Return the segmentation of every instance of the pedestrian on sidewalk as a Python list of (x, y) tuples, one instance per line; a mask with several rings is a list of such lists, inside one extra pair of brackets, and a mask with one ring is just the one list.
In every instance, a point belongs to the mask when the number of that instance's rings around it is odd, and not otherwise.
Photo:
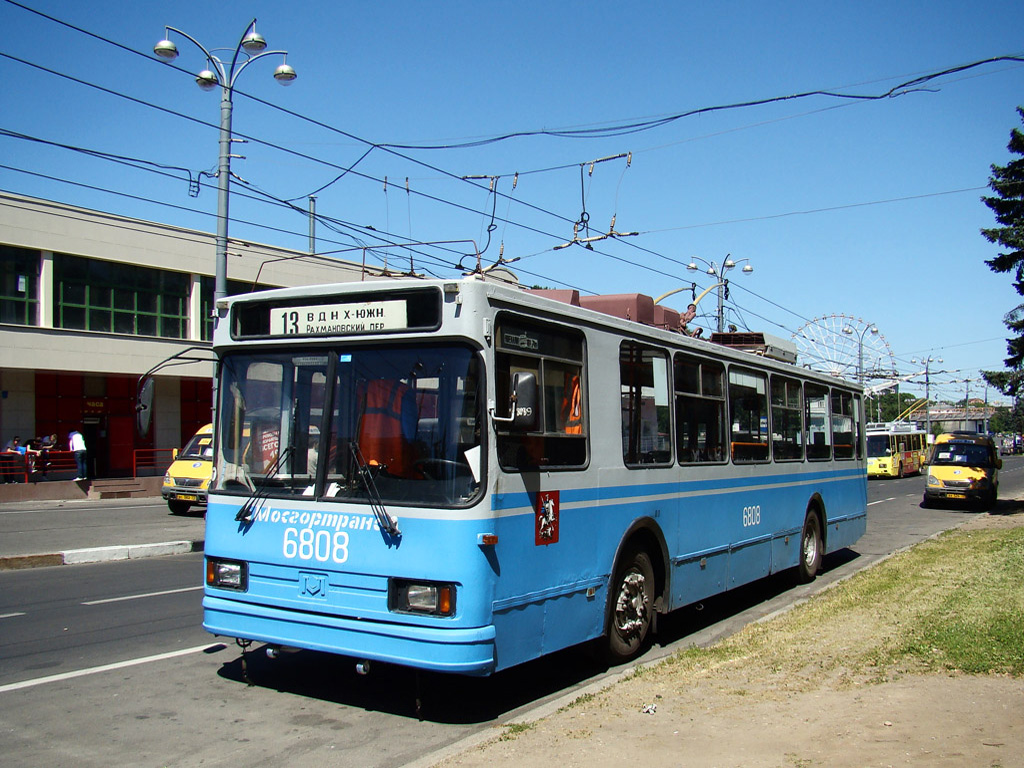
[(75, 457), (77, 468), (77, 475), (74, 481), (79, 481), (87, 479), (87, 469), (86, 464), (87, 448), (84, 438), (80, 432), (76, 430), (72, 430), (69, 434), (69, 450), (73, 452)]

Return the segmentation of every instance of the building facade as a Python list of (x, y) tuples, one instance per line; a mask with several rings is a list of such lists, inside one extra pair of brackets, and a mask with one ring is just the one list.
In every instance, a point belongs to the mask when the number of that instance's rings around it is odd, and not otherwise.
[[(89, 477), (131, 476), (136, 458), (149, 450), (178, 447), (211, 418), (212, 362), (205, 362), (212, 335), (215, 256), (215, 235), (11, 194), (0, 194), (0, 448), (16, 435), (25, 442), (32, 437), (55, 434), (63, 447), (72, 428), (83, 432), (89, 449)], [(369, 279), (360, 265), (232, 239), (228, 245), (228, 292), (232, 294), (270, 288)], [(151, 430), (143, 437), (136, 428), (136, 393), (139, 377), (176, 353), (188, 355), (194, 361), (161, 369), (155, 376)]]

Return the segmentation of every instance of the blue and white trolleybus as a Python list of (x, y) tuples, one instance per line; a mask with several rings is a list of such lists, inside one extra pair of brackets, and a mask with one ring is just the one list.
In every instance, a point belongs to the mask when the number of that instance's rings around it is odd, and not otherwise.
[(601, 641), (613, 662), (633, 658), (648, 642), (655, 616), (785, 569), (812, 580), (826, 553), (851, 546), (866, 526), (866, 476), (862, 392), (857, 385), (651, 324), (648, 298), (631, 294), (589, 310), (573, 292), (556, 292), (556, 298), (477, 278), (458, 280), (393, 280), (285, 289), (240, 296), (224, 301), (213, 345), (219, 362), (215, 472), (208, 496), (204, 627), (212, 633), (281, 648), (311, 649), (431, 670), (483, 676), (585, 641)]

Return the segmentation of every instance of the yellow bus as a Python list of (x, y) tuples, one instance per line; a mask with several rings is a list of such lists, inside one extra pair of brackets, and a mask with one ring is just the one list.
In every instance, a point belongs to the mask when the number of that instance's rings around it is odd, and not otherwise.
[(867, 428), (867, 469), (869, 477), (903, 477), (907, 475), (920, 473), (928, 451), (927, 433), (914, 424), (905, 422), (889, 422), (885, 423), (868, 423)]

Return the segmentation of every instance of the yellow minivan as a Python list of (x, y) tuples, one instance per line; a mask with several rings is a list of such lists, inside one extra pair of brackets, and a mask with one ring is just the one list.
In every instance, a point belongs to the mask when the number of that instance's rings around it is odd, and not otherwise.
[(1002, 461), (993, 440), (986, 435), (963, 432), (955, 432), (937, 435), (929, 457), (925, 490), (922, 505), (926, 507), (941, 501), (953, 501), (972, 502), (986, 509), (995, 505), (998, 495), (998, 471), (1002, 466)]
[(213, 464), (213, 433), (212, 424), (207, 424), (201, 428), (175, 456), (175, 459), (165, 474), (162, 486), (162, 494), (172, 514), (185, 514), (192, 505), (206, 505), (208, 487), (211, 481)]

